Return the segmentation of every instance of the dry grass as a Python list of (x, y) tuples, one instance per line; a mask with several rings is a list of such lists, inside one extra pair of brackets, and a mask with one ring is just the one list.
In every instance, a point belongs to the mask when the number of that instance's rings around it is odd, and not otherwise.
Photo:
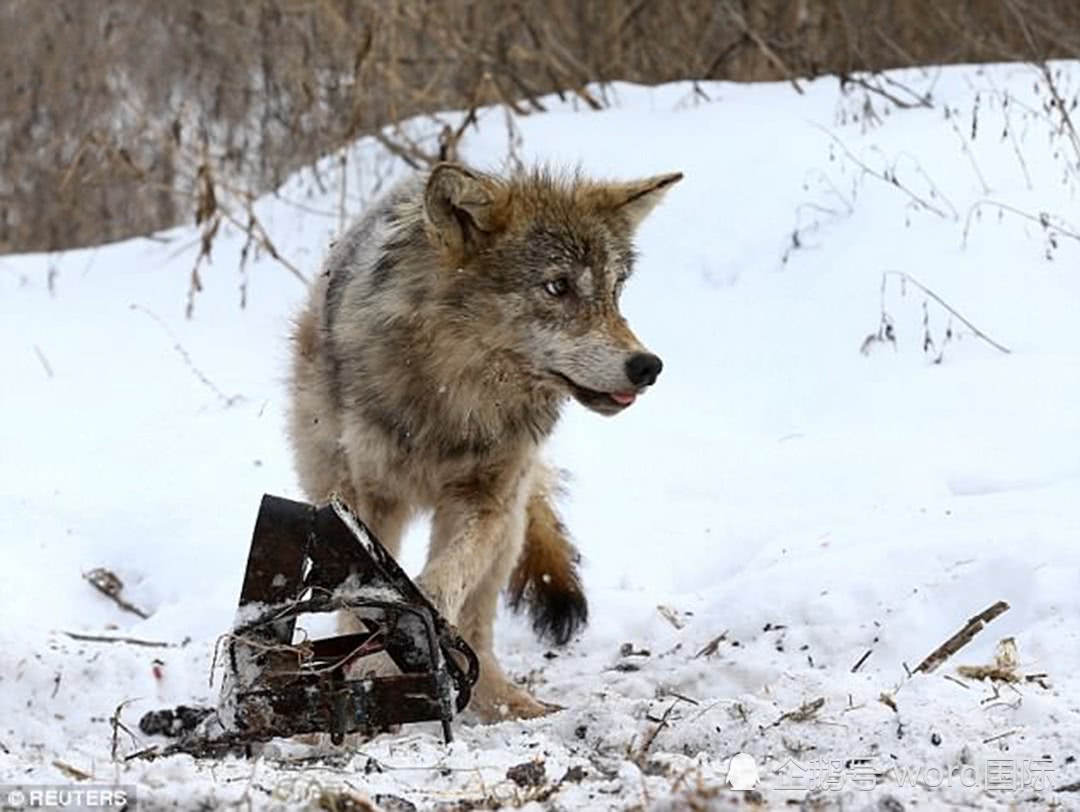
[[(10, 0), (0, 5), (0, 213), (0, 252), (57, 249), (142, 234), (190, 218), (201, 190), (199, 168), (251, 194), (277, 186), (288, 173), (358, 137), (413, 115), (499, 102), (520, 113), (543, 110), (542, 95), (552, 92), (570, 93), (592, 108), (604, 106), (603, 83), (620, 80), (652, 84), (679, 79), (788, 80), (797, 86), (801, 77), (830, 72), (863, 84), (866, 72), (914, 64), (1002, 60), (1043, 61), (1052, 57), (1080, 55), (1080, 6), (1069, 0), (687, 0), (671, 3), (625, 0), (256, 0), (242, 3), (135, 0)], [(403, 157), (419, 165), (436, 156), (390, 139)], [(440, 152), (451, 154), (461, 131), (444, 133)], [(1070, 113), (1062, 100), (1061, 117), (1080, 153)]]

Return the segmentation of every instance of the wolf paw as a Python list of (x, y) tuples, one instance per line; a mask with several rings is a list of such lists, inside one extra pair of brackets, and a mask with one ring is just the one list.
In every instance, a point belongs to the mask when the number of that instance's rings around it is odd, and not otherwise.
[(515, 685), (503, 675), (484, 677), (484, 663), (481, 663), (481, 677), (474, 690), (469, 707), (481, 721), (488, 723), (516, 719), (528, 719), (543, 716), (563, 709), (562, 706), (538, 700), (525, 690)]

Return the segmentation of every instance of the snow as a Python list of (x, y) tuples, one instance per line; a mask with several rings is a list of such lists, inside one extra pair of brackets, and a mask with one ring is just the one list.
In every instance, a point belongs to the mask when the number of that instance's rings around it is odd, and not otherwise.
[[(610, 87), (611, 109), (591, 113), (551, 99), (548, 113), (512, 119), (488, 110), (463, 141), (467, 159), (497, 168), (511, 145), (521, 157), (620, 178), (681, 169), (687, 177), (640, 230), (641, 264), (623, 299), (633, 328), (666, 362), (660, 384), (616, 420), (569, 408), (549, 453), (573, 477), (564, 513), (584, 553), (592, 621), (584, 635), (548, 657), (520, 617), (500, 616), (497, 647), (507, 667), (565, 710), (540, 720), (483, 726), (462, 718), (448, 747), (434, 725), (411, 726), (344, 750), (283, 740), (253, 759), (124, 761), (149, 744), (135, 724), (147, 709), (215, 701), (209, 670), (216, 641), (232, 623), (254, 517), (264, 491), (300, 499), (284, 435), (286, 336), (304, 286), (262, 251), (237, 275), (243, 235), (223, 226), (189, 320), (183, 315), (199, 234), (189, 226), (115, 245), (57, 255), (0, 256), (0, 537), (10, 563), (0, 571), (0, 784), (70, 784), (72, 766), (96, 784), (134, 787), (140, 807), (301, 806), (321, 793), (350, 787), (390, 809), (460, 804), (602, 809), (730, 808), (756, 798), (727, 785), (728, 763), (741, 751), (756, 761), (762, 804), (854, 809), (1066, 807), (1080, 803), (1080, 408), (1078, 156), (1035, 68), (1018, 65), (911, 70), (889, 76), (932, 102), (906, 109), (830, 78), (791, 84)], [(340, 221), (336, 157), (257, 203), (258, 214), (282, 255), (312, 275)], [(368, 140), (349, 151), (346, 205), (354, 215), (383, 173), (404, 171)], [(973, 616), (1002, 599), (1012, 607), (931, 675), (907, 673)], [(958, 678), (957, 665), (988, 665), (1004, 637), (1016, 639), (1019, 675), (1046, 675), (1012, 685)], [(93, 591), (82, 574), (106, 566), (124, 580), (124, 598), (152, 615), (143, 621)], [(1080, 63), (1055, 63), (1056, 84), (1067, 100), (1080, 91)], [(518, 787), (506, 770), (537, 759), (545, 765), (540, 787)], [(423, 559), (423, 525), (410, 532), (403, 564), (415, 574)], [(65, 632), (168, 642), (156, 648), (75, 640)], [(1010, 353), (983, 341), (920, 285)], [(896, 341), (874, 341), (885, 311)]]

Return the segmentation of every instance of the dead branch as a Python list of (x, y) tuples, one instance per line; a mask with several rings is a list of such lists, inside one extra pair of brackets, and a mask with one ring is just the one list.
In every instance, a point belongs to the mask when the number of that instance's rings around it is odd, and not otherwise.
[(859, 671), (859, 670), (871, 655), (873, 651), (872, 649), (868, 649), (856, 662), (851, 669), (851, 673), (855, 673)]
[(750, 39), (763, 55), (787, 80), (800, 95), (805, 94), (795, 75), (785, 62), (781, 59), (762, 36), (749, 25), (747, 21), (734, 7), (730, 2), (724, 2), (723, 6), (728, 15), (742, 31), (744, 35)]
[(70, 638), (78, 641), (114, 644), (125, 644), (143, 647), (160, 648), (178, 648), (186, 646), (190, 640), (186, 638), (180, 643), (146, 640), (128, 637), (115, 636), (93, 635), (65, 631), (61, 632)]
[(842, 90), (849, 84), (862, 88), (867, 91), (881, 96), (900, 109), (931, 108), (934, 106), (923, 96), (919, 96), (908, 90), (916, 98), (914, 102), (902, 99), (879, 85), (873, 84), (863, 77), (845, 72), (841, 72), (838, 76)]
[(923, 673), (931, 673), (944, 662), (969, 643), (990, 622), (998, 617), (1011, 607), (1004, 601), (998, 601), (990, 607), (969, 619), (963, 628), (930, 653), (914, 670)]

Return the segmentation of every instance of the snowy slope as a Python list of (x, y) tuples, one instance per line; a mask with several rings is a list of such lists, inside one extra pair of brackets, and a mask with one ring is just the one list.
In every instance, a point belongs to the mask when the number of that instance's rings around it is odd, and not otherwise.
[[(452, 747), (424, 725), (366, 742), (355, 755), (282, 742), (254, 761), (122, 760), (151, 742), (112, 726), (114, 712), (129, 729), (148, 708), (214, 700), (209, 668), (215, 639), (230, 626), (255, 513), (263, 492), (299, 497), (283, 435), (285, 336), (304, 287), (265, 253), (237, 274), (243, 235), (223, 229), (189, 320), (183, 314), (199, 236), (193, 228), (66, 255), (0, 257), (0, 542), (9, 555), (0, 579), (0, 782), (63, 783), (74, 767), (98, 783), (136, 786), (141, 807), (302, 805), (321, 792), (352, 788), (393, 808), (389, 795), (422, 808), (530, 803), (562, 809), (728, 807), (758, 799), (726, 785), (729, 761), (741, 751), (757, 760), (760, 796), (769, 809), (809, 799), (824, 808), (922, 808), (1080, 805), (1080, 320), (1080, 156), (1061, 128), (1041, 75), (1028, 65), (898, 72), (886, 88), (899, 99), (929, 92), (931, 106), (904, 108), (859, 88), (843, 94), (834, 79), (791, 85), (615, 86), (608, 111), (587, 113), (553, 99), (548, 113), (508, 121), (490, 110), (463, 143), (469, 160), (496, 168), (508, 152), (620, 178), (678, 169), (687, 176), (640, 231), (641, 263), (623, 304), (638, 334), (666, 360), (661, 383), (622, 417), (608, 421), (572, 406), (551, 445), (551, 458), (573, 474), (565, 514), (585, 555), (593, 623), (579, 639), (549, 658), (519, 618), (499, 618), (499, 648), (508, 667), (566, 710), (539, 721), (482, 726), (461, 722)], [(340, 179), (329, 159), (256, 207), (281, 254), (312, 275), (338, 223)], [(907, 673), (968, 619), (1001, 599), (1012, 607), (932, 675)], [(403, 171), (369, 141), (351, 151), (345, 201), (354, 213), (381, 173)], [(1006, 636), (1018, 647), (1017, 685), (957, 677), (957, 665), (987, 665)], [(82, 579), (94, 566), (113, 569), (148, 620), (121, 611)], [(507, 767), (542, 758), (548, 781), (530, 790), (507, 780)], [(64, 633), (119, 635), (177, 645), (156, 648), (77, 641)], [(1055, 65), (1058, 90), (1070, 101), (1080, 92), (1080, 63)], [(414, 572), (423, 560), (423, 527), (411, 533), (404, 560)], [(896, 341), (875, 341), (884, 313)], [(960, 316), (1009, 353), (976, 336)]]

